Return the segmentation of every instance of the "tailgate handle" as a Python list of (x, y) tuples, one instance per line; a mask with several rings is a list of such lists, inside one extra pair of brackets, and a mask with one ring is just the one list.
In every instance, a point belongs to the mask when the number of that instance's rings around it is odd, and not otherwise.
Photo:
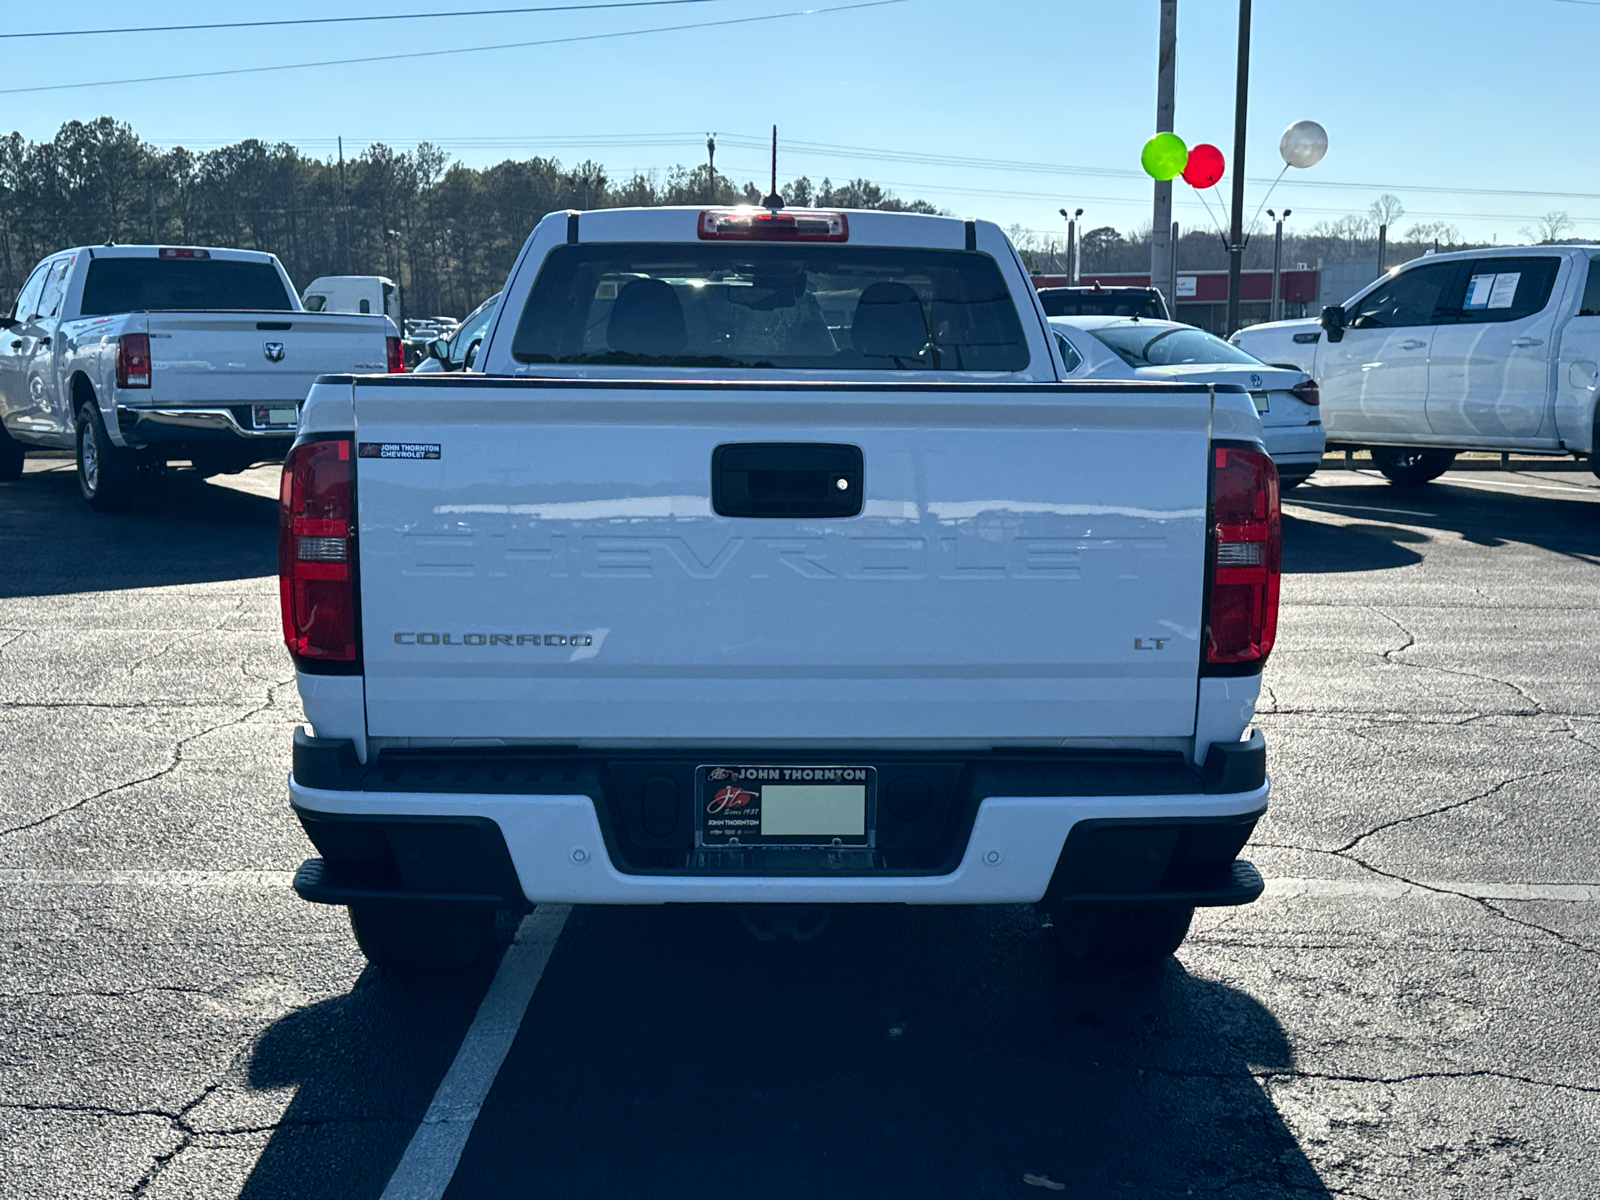
[(722, 516), (765, 518), (807, 518), (852, 517), (862, 512), (864, 458), (860, 447), (848, 444), (783, 442), (727, 443), (714, 448), (711, 465), (713, 511)]

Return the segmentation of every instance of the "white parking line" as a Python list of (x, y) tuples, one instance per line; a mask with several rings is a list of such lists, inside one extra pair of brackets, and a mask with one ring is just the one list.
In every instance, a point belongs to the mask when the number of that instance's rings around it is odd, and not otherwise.
[(482, 1105), (515, 1038), (527, 1006), (537, 986), (571, 909), (565, 905), (543, 905), (521, 922), (512, 945), (508, 948), (450, 1067), (381, 1196), (381, 1200), (438, 1200), (448, 1187)]
[(1274, 877), (1268, 875), (1266, 895), (1277, 898), (1346, 896), (1379, 899), (1437, 899), (1455, 896), (1469, 899), (1582, 903), (1600, 902), (1600, 884), (1522, 884), (1420, 880), (1413, 884), (1399, 880), (1368, 878), (1337, 879)]
[(1284, 498), (1281, 504), (1289, 506), (1301, 506), (1315, 509), (1324, 508), (1340, 511), (1347, 510), (1376, 512), (1400, 515), (1417, 516), (1435, 518), (1437, 514), (1412, 510), (1406, 510), (1363, 505), (1339, 504), (1334, 502), (1294, 500)]
[(1453, 485), (1474, 488), (1511, 488), (1521, 490), (1567, 491), (1593, 495), (1600, 492), (1600, 488), (1574, 485), (1515, 483), (1507, 481), (1475, 480), (1462, 479), (1454, 473), (1441, 480)]

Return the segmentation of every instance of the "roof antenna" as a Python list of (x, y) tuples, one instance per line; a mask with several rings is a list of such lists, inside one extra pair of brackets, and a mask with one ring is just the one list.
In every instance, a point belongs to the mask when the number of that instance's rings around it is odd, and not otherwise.
[(784, 200), (778, 191), (777, 180), (777, 127), (775, 124), (772, 128), (771, 172), (771, 192), (762, 202), (765, 207), (775, 212), (784, 207)]

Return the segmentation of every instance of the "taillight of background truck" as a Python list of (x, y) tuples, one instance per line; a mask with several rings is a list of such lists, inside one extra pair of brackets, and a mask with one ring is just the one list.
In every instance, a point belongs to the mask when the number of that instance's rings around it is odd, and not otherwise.
[(788, 209), (770, 210), (753, 205), (703, 210), (699, 216), (698, 237), (703, 240), (730, 240), (848, 242), (848, 222), (844, 213), (810, 209)]
[(1219, 444), (1212, 448), (1208, 599), (1205, 625), (1206, 663), (1213, 666), (1258, 668), (1267, 658), (1274, 644), (1278, 614), (1281, 570), (1281, 535), (1278, 475), (1272, 461), (1261, 449)]
[(405, 373), (405, 368), (404, 352), (401, 340), (397, 337), (388, 337), (386, 341), (387, 357), (387, 373)]
[(1320, 406), (1320, 390), (1318, 384), (1313, 380), (1308, 379), (1289, 389), (1291, 395), (1301, 402), (1311, 406)]
[(116, 384), (118, 388), (149, 388), (151, 384), (150, 342), (147, 334), (141, 333), (122, 334), (118, 339), (116, 365)]
[(351, 443), (346, 439), (305, 442), (292, 447), (285, 460), (280, 484), (279, 547), (280, 593), (285, 641), (293, 657), (312, 663), (354, 663), (358, 656), (355, 586), (353, 571)]

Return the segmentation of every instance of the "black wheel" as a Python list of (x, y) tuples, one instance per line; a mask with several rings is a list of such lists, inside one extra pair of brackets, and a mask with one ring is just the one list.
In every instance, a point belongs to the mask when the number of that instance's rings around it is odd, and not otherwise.
[(405, 973), (436, 973), (465, 965), (481, 955), (493, 935), (495, 919), (494, 910), (399, 901), (356, 904), (349, 905), (350, 924), (360, 947), (371, 964)]
[(87, 401), (79, 409), (77, 423), (77, 475), (83, 497), (94, 510), (104, 512), (124, 510), (131, 507), (137, 492), (138, 477), (136, 460), (133, 450), (116, 446), (110, 441), (97, 406)]
[(1077, 965), (1093, 967), (1138, 967), (1157, 963), (1174, 953), (1186, 936), (1195, 909), (1191, 906), (1156, 902), (1062, 904), (1051, 913), (1054, 931), (1070, 959)]
[(1403, 485), (1419, 485), (1432, 481), (1447, 471), (1456, 457), (1456, 450), (1435, 450), (1395, 447), (1371, 447), (1370, 453), (1377, 469), (1393, 483)]
[(14, 439), (0, 425), (0, 481), (15, 481), (22, 475), (25, 447)]

